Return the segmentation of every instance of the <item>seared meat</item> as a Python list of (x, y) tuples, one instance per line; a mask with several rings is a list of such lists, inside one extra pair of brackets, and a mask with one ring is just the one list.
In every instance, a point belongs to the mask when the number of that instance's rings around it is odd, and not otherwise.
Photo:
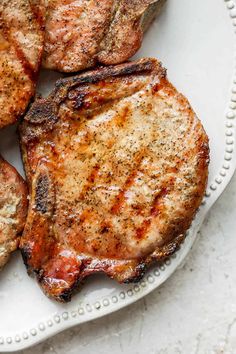
[(42, 3), (43, 0), (1, 0), (0, 3), (0, 128), (7, 125), (15, 122), (19, 116), (23, 114), (35, 90), (35, 83), (43, 49), (43, 12), (45, 8)]
[(47, 0), (46, 33), (44, 59), (43, 63), (46, 68), (55, 69), (64, 72), (75, 72), (93, 66), (98, 62), (107, 65), (121, 63), (128, 59), (135, 54), (141, 45), (144, 31), (165, 0), (146, 0), (142, 1), (138, 0), (102, 0), (98, 1), (92, 0)]
[(11, 253), (18, 247), (19, 241), (19, 235), (22, 231), (24, 226), (25, 221), (27, 212), (27, 188), (25, 182), (17, 172), (16, 170), (0, 157), (0, 269), (5, 265)]
[(28, 269), (35, 272), (39, 282), (47, 295), (61, 301), (69, 301), (72, 291), (84, 277), (97, 272), (103, 272), (120, 282), (137, 281), (142, 276), (147, 265), (163, 259), (173, 253), (183, 239), (200, 204), (205, 190), (208, 173), (208, 139), (204, 130), (185, 97), (178, 93), (166, 78), (166, 73), (159, 62), (154, 59), (142, 59), (136, 62), (102, 68), (58, 81), (55, 89), (48, 98), (36, 100), (21, 125), (21, 141), (28, 180), (31, 187), (30, 207), (26, 225), (21, 242), (22, 253)]

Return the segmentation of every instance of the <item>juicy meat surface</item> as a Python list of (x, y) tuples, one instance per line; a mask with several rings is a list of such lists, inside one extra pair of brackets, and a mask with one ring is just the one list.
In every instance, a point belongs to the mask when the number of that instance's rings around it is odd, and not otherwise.
[(141, 45), (143, 36), (143, 27), (150, 23), (145, 17), (145, 13), (151, 8), (147, 16), (152, 19), (160, 6), (165, 1), (161, 0), (99, 0), (47, 0), (46, 33), (43, 65), (47, 68), (58, 70), (64, 72), (73, 72), (94, 66), (97, 62), (107, 65), (120, 63), (125, 61), (135, 54)]
[(15, 169), (0, 157), (0, 270), (6, 263), (11, 253), (18, 247), (19, 241), (19, 235), (22, 231), (24, 226), (25, 221), (27, 212), (27, 189), (26, 184), (22, 178)]
[(1, 0), (0, 3), (0, 128), (16, 122), (17, 118), (23, 114), (35, 90), (35, 84), (43, 49), (43, 12), (45, 9), (40, 0)]
[(103, 272), (121, 282), (137, 281), (144, 273), (146, 266), (153, 262), (162, 260), (174, 252), (183, 239), (200, 204), (205, 190), (208, 173), (208, 139), (202, 126), (185, 97), (176, 91), (167, 79), (165, 70), (157, 60), (148, 58), (134, 62), (102, 68), (73, 77), (60, 80), (56, 83), (55, 89), (48, 98), (36, 100), (21, 125), (21, 140), (27, 176), (31, 189), (30, 206), (26, 225), (21, 242), (22, 253), (28, 269), (35, 272), (39, 282), (47, 295), (61, 301), (69, 300), (72, 292), (81, 280), (92, 273)]

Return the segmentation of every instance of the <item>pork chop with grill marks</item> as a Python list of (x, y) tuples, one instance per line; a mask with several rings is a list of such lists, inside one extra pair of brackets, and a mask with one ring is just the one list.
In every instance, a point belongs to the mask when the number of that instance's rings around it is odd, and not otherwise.
[(94, 66), (97, 62), (107, 65), (120, 63), (125, 61), (135, 54), (142, 44), (143, 33), (147, 28), (151, 21), (160, 9), (165, 0), (102, 0), (98, 1), (92, 0), (47, 0), (46, 33), (43, 65), (47, 68), (57, 70), (64, 72), (73, 72)]
[(37, 75), (41, 59), (43, 48), (44, 31), (43, 27), (45, 7), (42, 0), (1, 0), (0, 3), (0, 128), (16, 122), (17, 118), (23, 114), (31, 98), (34, 94)]
[(31, 196), (29, 212), (21, 244), (22, 254), (29, 271), (34, 271), (43, 289), (47, 295), (60, 301), (68, 301), (73, 291), (84, 277), (97, 272), (103, 272), (120, 282), (129, 282), (136, 281), (142, 277), (147, 266), (153, 262), (162, 260), (173, 253), (183, 239), (200, 204), (205, 190), (208, 173), (208, 139), (204, 130), (185, 97), (176, 91), (166, 78), (166, 73), (159, 62), (154, 59), (142, 59), (138, 61), (115, 66), (102, 68), (58, 81), (55, 89), (48, 98), (36, 100), (21, 125), (21, 141), (28, 180), (31, 187)]
[(11, 166), (4, 160), (0, 156), (0, 269), (5, 265), (8, 260), (11, 253), (18, 247), (19, 241), (19, 236), (23, 229), (26, 217), (27, 211), (27, 189), (26, 184), (22, 178), (15, 169)]

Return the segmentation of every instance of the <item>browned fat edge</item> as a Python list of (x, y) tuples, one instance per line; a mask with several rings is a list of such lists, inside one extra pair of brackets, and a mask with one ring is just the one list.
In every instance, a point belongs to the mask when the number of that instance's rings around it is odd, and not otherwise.
[[(22, 144), (26, 145), (27, 143), (31, 146), (45, 133), (51, 131), (58, 120), (59, 119), (57, 113), (58, 108), (54, 102), (48, 99), (37, 99), (33, 104), (25, 116), (22, 122), (19, 127), (20, 136)], [(28, 145), (29, 151), (30, 149)]]
[[(64, 87), (70, 90), (77, 86), (81, 84), (90, 84), (98, 82), (106, 79), (110, 77), (126, 76), (127, 75), (148, 73), (156, 69), (156, 63), (154, 59), (146, 59), (144, 60), (142, 59), (138, 62), (130, 62), (114, 66), (104, 67), (102, 66), (96, 70), (90, 71), (80, 75), (68, 78), (61, 79), (56, 82), (56, 89), (54, 90), (53, 95), (57, 94), (58, 91)], [(166, 72), (162, 67), (160, 62), (158, 68), (164, 73)], [(67, 90), (63, 96), (67, 95)]]

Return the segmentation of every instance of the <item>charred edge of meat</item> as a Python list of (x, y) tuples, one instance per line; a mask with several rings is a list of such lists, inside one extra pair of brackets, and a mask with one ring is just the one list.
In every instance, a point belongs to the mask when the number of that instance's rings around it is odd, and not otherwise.
[(125, 284), (136, 283), (140, 281), (146, 273), (147, 269), (150, 264), (162, 264), (162, 262), (172, 255), (179, 249), (182, 242), (184, 241), (185, 237), (182, 233), (174, 241), (163, 247), (162, 251), (160, 253), (156, 252), (151, 256), (151, 260), (149, 261), (144, 260), (136, 269), (138, 274), (124, 281)]
[[(56, 87), (53, 93), (53, 96), (59, 97), (60, 101), (67, 97), (68, 90), (82, 84), (89, 84), (96, 83), (111, 77), (123, 76), (135, 74), (135, 75), (142, 74), (146, 72), (148, 73), (156, 69), (156, 63), (152, 60), (141, 60), (136, 63), (129, 62), (124, 64), (114, 66), (106, 67), (101, 66), (99, 69), (95, 70), (76, 76), (67, 78), (59, 79), (56, 83)], [(166, 74), (166, 71), (159, 62), (158, 70), (160, 71), (160, 74), (163, 78)]]
[(33, 141), (38, 139), (43, 133), (47, 133), (53, 129), (54, 125), (58, 120), (57, 111), (58, 110), (56, 104), (52, 101), (48, 99), (39, 99), (31, 105), (30, 109), (26, 115), (19, 129), (22, 137), (22, 142), (26, 144)]
[(67, 289), (60, 294), (57, 298), (58, 301), (61, 302), (65, 303), (70, 302), (73, 295), (74, 294), (78, 292), (81, 281), (80, 277), (69, 289)]
[(56, 112), (57, 112), (57, 108), (54, 102), (50, 100), (44, 99), (38, 99), (31, 107), (24, 119), (26, 121), (32, 124), (44, 124), (53, 123), (57, 121), (57, 117)]
[[(87, 259), (82, 262), (80, 266), (80, 272), (77, 279), (70, 288), (66, 289), (59, 295), (55, 297), (56, 296), (52, 296), (52, 298), (62, 303), (67, 303), (71, 301), (72, 296), (78, 292), (81, 285), (84, 284), (85, 280), (92, 274), (86, 276), (82, 273), (87, 271), (86, 270), (87, 266), (91, 263), (91, 259)], [(39, 280), (39, 282), (42, 282), (43, 278), (43, 273)], [(105, 273), (101, 270), (100, 272), (103, 273)]]
[(50, 209), (49, 203), (50, 203), (49, 195), (50, 183), (48, 176), (44, 174), (45, 175), (39, 175), (39, 176), (36, 182), (36, 187), (35, 206), (37, 211), (43, 214), (44, 214), (51, 210)]
[[(83, 276), (78, 278), (76, 282), (69, 288), (63, 291), (60, 295), (56, 296), (56, 300), (63, 303), (70, 302), (73, 295), (73, 294), (77, 293), (81, 284), (82, 279), (87, 279), (88, 277), (92, 276), (92, 274), (88, 274), (90, 275), (87, 275), (83, 278)], [(136, 274), (131, 278), (127, 279), (123, 281), (124, 284), (137, 283), (143, 278), (147, 270), (147, 266), (145, 263), (141, 263), (135, 268), (135, 272)], [(113, 278), (113, 276), (107, 273), (104, 269), (100, 269), (99, 273), (104, 274), (110, 278)], [(81, 274), (83, 273), (82, 271)]]
[(135, 271), (138, 273), (136, 275), (130, 278), (123, 281), (124, 284), (137, 283), (143, 278), (147, 270), (147, 265), (145, 263), (141, 263), (136, 267)]
[(37, 279), (39, 284), (41, 285), (44, 292), (48, 297), (62, 303), (66, 303), (70, 302), (73, 295), (73, 294), (77, 293), (82, 280), (80, 276), (80, 274), (78, 278), (71, 287), (68, 288), (62, 291), (60, 294), (56, 295), (50, 295), (44, 288), (43, 284), (45, 279), (44, 276), (44, 272), (42, 269), (41, 271), (37, 273)]
[(29, 248), (26, 246), (24, 246), (24, 247), (20, 249), (23, 261), (26, 267), (28, 274), (33, 274), (33, 271), (29, 265), (29, 261), (31, 257), (31, 253)]
[(180, 234), (171, 242), (163, 247), (161, 251), (158, 251), (158, 250), (151, 256), (153, 260), (153, 261), (160, 262), (164, 261), (167, 258), (174, 254), (180, 247), (182, 242), (184, 241), (186, 234)]
[[(174, 241), (163, 247), (163, 249), (160, 253), (156, 253), (146, 259), (143, 259), (141, 263), (137, 265), (137, 266), (134, 270), (134, 275), (131, 277), (122, 281), (122, 283), (126, 284), (137, 283), (144, 277), (148, 268), (151, 264), (162, 264), (162, 262), (178, 250), (181, 244), (185, 237), (182, 233)], [(66, 289), (60, 294), (55, 296), (50, 297), (62, 303), (70, 302), (73, 294), (77, 293), (79, 287), (82, 281), (92, 275), (91, 272), (89, 275), (85, 275), (82, 273), (86, 273), (86, 264), (82, 262), (81, 266), (81, 270), (80, 274), (78, 278), (70, 288)], [(44, 275), (43, 270), (41, 274), (36, 271), (34, 273), (38, 274), (38, 283), (42, 283), (44, 279)], [(100, 272), (107, 275), (108, 277), (113, 278), (113, 275), (106, 272), (106, 270), (101, 268), (99, 271)], [(46, 295), (50, 296), (46, 291)]]
[(60, 295), (59, 295), (57, 299), (58, 299), (59, 302), (65, 303), (70, 302), (72, 297), (73, 292), (74, 291), (70, 289), (65, 291)]

